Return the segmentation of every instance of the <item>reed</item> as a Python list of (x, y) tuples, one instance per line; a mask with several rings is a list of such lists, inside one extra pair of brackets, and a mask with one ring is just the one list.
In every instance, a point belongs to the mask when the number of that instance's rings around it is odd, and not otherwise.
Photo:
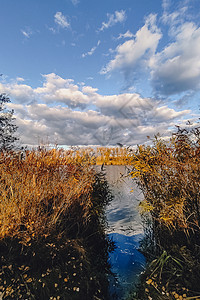
[(67, 155), (65, 151), (53, 149), (48, 151), (44, 149), (36, 151), (26, 151), (22, 156), (15, 152), (2, 152), (0, 156), (0, 295), (5, 299), (91, 299), (95, 297), (105, 299), (108, 287), (107, 274), (110, 268), (107, 263), (108, 253), (112, 246), (105, 234), (103, 218), (104, 207), (111, 197), (105, 179), (96, 173), (89, 162), (84, 158), (80, 163), (80, 158), (71, 154)]
[(88, 164), (81, 165), (74, 163), (72, 159), (69, 161), (68, 157), (63, 156), (60, 152), (54, 149), (49, 151), (27, 151), (24, 159), (20, 161), (18, 155), (5, 154), (1, 153), (0, 162), (1, 167), (0, 171), (0, 239), (6, 237), (15, 237), (19, 238), (25, 243), (31, 238), (38, 238), (42, 236), (48, 236), (60, 223), (64, 215), (70, 214), (80, 206), (82, 208), (84, 221), (89, 217), (89, 208), (92, 204), (91, 195), (92, 186), (94, 182), (94, 173)]
[(154, 256), (154, 263), (150, 265), (149, 269), (146, 274), (147, 276), (145, 288), (147, 292), (146, 298), (151, 297), (149, 290), (157, 291), (157, 295), (152, 299), (181, 299), (187, 296), (199, 296), (200, 268), (200, 263), (199, 259), (200, 249), (200, 166), (200, 133), (199, 128), (185, 129), (178, 128), (178, 130), (169, 141), (164, 141), (158, 136), (155, 137), (153, 146), (139, 146), (136, 152), (132, 156), (130, 163), (133, 167), (131, 177), (136, 178), (144, 194), (144, 201), (142, 201), (140, 206), (143, 214), (150, 219), (150, 224), (147, 230), (150, 238), (147, 237), (148, 241), (143, 249), (151, 261)]

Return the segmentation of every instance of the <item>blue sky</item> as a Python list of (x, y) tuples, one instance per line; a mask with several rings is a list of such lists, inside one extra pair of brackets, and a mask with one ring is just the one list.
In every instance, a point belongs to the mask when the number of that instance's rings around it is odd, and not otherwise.
[(12, 102), (9, 106), (14, 108), (18, 131), (23, 144), (36, 145), (43, 140), (61, 145), (114, 145), (118, 142), (130, 145), (146, 142), (147, 136), (152, 136), (158, 132), (164, 137), (168, 137), (175, 124), (183, 125), (186, 120), (191, 120), (195, 125), (199, 116), (200, 66), (200, 0), (167, 0), (159, 1), (139, 0), (110, 0), (104, 1), (90, 0), (1, 0), (0, 23), (1, 46), (0, 51), (0, 71), (3, 75), (0, 80), (0, 92), (8, 94)]

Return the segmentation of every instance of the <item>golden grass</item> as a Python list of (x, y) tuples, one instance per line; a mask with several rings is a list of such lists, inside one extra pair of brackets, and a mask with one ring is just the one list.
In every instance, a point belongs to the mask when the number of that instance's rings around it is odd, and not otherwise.
[(199, 231), (200, 227), (200, 216), (199, 212), (200, 208), (200, 196), (199, 192), (200, 188), (200, 150), (199, 146), (200, 140), (189, 137), (187, 134), (176, 134), (169, 142), (165, 142), (161, 139), (156, 139), (154, 146), (139, 146), (135, 154), (133, 154), (130, 163), (133, 167), (132, 176), (134, 178), (138, 178), (141, 187), (144, 193), (145, 201), (141, 204), (144, 210), (150, 211), (154, 218), (161, 224), (168, 226), (172, 229), (183, 229), (187, 235), (188, 230), (195, 230)]
[(141, 299), (195, 299), (199, 298), (200, 266), (200, 192), (200, 133), (199, 128), (195, 128), (188, 130), (178, 128), (178, 132), (174, 134), (169, 142), (162, 140), (159, 136), (155, 137), (153, 146), (139, 146), (136, 152), (132, 154), (132, 158), (130, 163), (133, 167), (131, 176), (137, 179), (144, 195), (144, 199), (140, 205), (143, 212), (147, 217), (146, 236), (143, 242), (143, 251), (150, 260), (154, 259), (147, 269), (144, 275), (144, 280), (140, 293), (142, 293)]
[(84, 147), (86, 148), (82, 148), (71, 150), (66, 151), (68, 158), (74, 160), (78, 163), (88, 163), (91, 165), (103, 165), (101, 164), (110, 165), (126, 165), (129, 163), (131, 156), (130, 150), (129, 150), (125, 147), (119, 148), (121, 147), (96, 147), (98, 148)]
[(92, 204), (91, 196), (92, 186), (94, 182), (94, 173), (88, 163), (77, 163), (77, 158), (70, 157), (66, 155), (62, 155), (62, 152), (54, 149), (49, 151), (27, 151), (24, 159), (20, 160), (18, 156), (10, 153), (5, 154), (1, 154), (0, 162), (0, 239), (7, 237), (17, 237), (23, 240), (23, 242), (27, 242), (32, 238), (37, 238), (40, 236), (48, 236), (56, 227), (62, 219), (62, 217), (70, 212), (71, 214), (80, 205), (84, 211), (83, 216), (86, 221), (89, 214), (89, 208)]
[(88, 157), (84, 155), (80, 156), (74, 152), (54, 149), (53, 150), (27, 151), (22, 158), (16, 152), (0, 153), (0, 160), (0, 295), (5, 299), (39, 299), (43, 300), (50, 299), (85, 299), (102, 298), (107, 292), (108, 285), (107, 276), (109, 271), (108, 258), (108, 251), (112, 247), (104, 232), (103, 214), (105, 205), (111, 197), (105, 180), (95, 172)]

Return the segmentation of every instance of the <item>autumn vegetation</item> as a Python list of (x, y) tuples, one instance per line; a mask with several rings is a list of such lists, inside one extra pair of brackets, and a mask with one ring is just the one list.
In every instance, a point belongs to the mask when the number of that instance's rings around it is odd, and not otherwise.
[(22, 156), (20, 152), (2, 151), (0, 157), (0, 250), (1, 254), (0, 259), (0, 292), (4, 299), (91, 299), (95, 298), (106, 299), (108, 285), (107, 276), (109, 269), (107, 262), (108, 251), (112, 246), (105, 234), (103, 218), (104, 207), (111, 198), (105, 179), (94, 171), (89, 163), (78, 163), (76, 157), (67, 156), (62, 150), (40, 150), (38, 151), (25, 151)]
[(136, 179), (144, 194), (144, 199), (141, 203), (140, 207), (145, 223), (145, 238), (142, 242), (141, 250), (148, 259), (149, 265), (143, 277), (141, 286), (135, 299), (193, 299), (199, 295), (200, 269), (200, 241), (199, 237), (200, 215), (199, 197), (200, 183), (200, 170), (199, 129), (183, 130), (179, 128), (169, 141), (165, 141), (158, 136), (153, 141), (152, 146), (139, 145), (135, 151), (119, 147), (108, 148), (100, 147), (96, 149), (86, 148), (69, 150), (57, 149), (46, 150), (41, 148), (29, 151), (1, 151), (0, 160), (0, 185), (1, 189), (0, 216), (0, 248), (1, 252), (0, 291), (5, 299), (81, 299), (92, 299), (96, 297), (100, 299), (109, 299), (107, 274), (109, 274), (108, 253), (113, 248), (105, 234), (104, 213), (105, 206), (112, 198), (105, 179), (93, 169), (93, 165), (114, 165), (119, 164), (132, 166), (130, 176)]
[(65, 152), (67, 156), (68, 159), (74, 159), (79, 163), (83, 163), (85, 162), (90, 164), (91, 165), (126, 165), (130, 162), (130, 151), (126, 147), (122, 147), (116, 146), (118, 147), (98, 147), (94, 148), (90, 147), (73, 147)]
[(132, 168), (131, 176), (136, 179), (144, 194), (144, 201), (141, 202), (140, 207), (146, 222), (145, 226), (146, 236), (142, 244), (142, 250), (149, 260), (149, 266), (143, 277), (143, 284), (137, 299), (198, 299), (200, 296), (200, 289), (199, 285), (200, 281), (200, 132), (198, 127), (194, 128), (183, 129), (179, 127), (177, 131), (168, 142), (158, 136), (154, 138), (152, 146), (148, 146), (140, 145), (132, 156), (131, 164)]
[(10, 100), (4, 95), (0, 95), (0, 299), (86, 299), (109, 299), (109, 287), (108, 276), (110, 269), (108, 262), (108, 253), (114, 249), (105, 232), (105, 222), (104, 213), (105, 207), (112, 199), (105, 177), (92, 166), (99, 165), (130, 165), (130, 176), (136, 180), (144, 195), (144, 200), (139, 204), (144, 222), (145, 237), (141, 244), (141, 250), (148, 259), (148, 266), (143, 276), (137, 293), (129, 299), (151, 300), (180, 299), (200, 299), (200, 134), (199, 127), (190, 126), (186, 129), (178, 128), (177, 132), (167, 141), (157, 135), (151, 142), (150, 146), (140, 145), (135, 149), (125, 148), (120, 143), (119, 147), (73, 148), (68, 150), (40, 147), (35, 150), (16, 149), (13, 144), (18, 140), (14, 135), (17, 128), (14, 124), (13, 111), (8, 111), (4, 106)]

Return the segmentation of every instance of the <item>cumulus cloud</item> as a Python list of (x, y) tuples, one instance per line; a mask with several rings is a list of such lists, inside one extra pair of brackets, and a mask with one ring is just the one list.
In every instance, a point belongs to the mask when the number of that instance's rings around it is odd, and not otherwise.
[(43, 75), (44, 81), (41, 87), (33, 88), (25, 84), (21, 84), (21, 82), (13, 82), (5, 84), (0, 84), (0, 93), (5, 93), (7, 94), (18, 103), (29, 103), (35, 101), (42, 101), (46, 103), (52, 103), (56, 102), (63, 103), (68, 106), (73, 108), (77, 107), (82, 108), (89, 104), (90, 100), (87, 94), (82, 93), (79, 89), (78, 85), (76, 85), (72, 79), (64, 79), (54, 73), (49, 73), (51, 74)]
[(97, 45), (91, 48), (91, 50), (87, 52), (82, 54), (83, 59), (84, 57), (93, 55), (93, 54), (96, 50), (99, 45), (100, 45), (101, 41), (99, 40), (98, 39)]
[(200, 27), (197, 27), (193, 22), (188, 22), (179, 26), (175, 37), (175, 41), (166, 47), (164, 49), (162, 52), (156, 54), (152, 60), (150, 65), (152, 70), (151, 72), (153, 85), (155, 90), (160, 93), (166, 95), (170, 95), (179, 93), (184, 92), (190, 90), (196, 90), (200, 88)]
[[(163, 0), (162, 7), (163, 5), (163, 14), (161, 18), (162, 23), (168, 27), (168, 33), (171, 39), (171, 43), (164, 47), (162, 51), (155, 53), (151, 58), (149, 62), (149, 66), (151, 74), (151, 82), (155, 92), (161, 95), (168, 96), (183, 93), (182, 100), (188, 93), (190, 94), (200, 89), (200, 27), (190, 20), (189, 6), (187, 6), (187, 1), (183, 1), (182, 5), (177, 8), (176, 10), (170, 11), (170, 6), (171, 4), (169, 0)], [(179, 104), (184, 101), (178, 101)]]
[(189, 13), (189, 9), (186, 4), (186, 1), (182, 3), (182, 6), (178, 6), (177, 10), (170, 12), (170, 1), (164, 0), (162, 1), (163, 12), (162, 16), (159, 20), (162, 25), (166, 26), (171, 41), (166, 45), (162, 46), (162, 50), (158, 50), (158, 45), (163, 35), (161, 29), (157, 24), (157, 19), (155, 14), (151, 14), (146, 18), (145, 23), (134, 35), (129, 31), (118, 36), (117, 41), (125, 37), (130, 39), (118, 45), (114, 52), (114, 57), (101, 69), (100, 74), (106, 74), (110, 76), (112, 72), (119, 72), (124, 75), (127, 85), (134, 85), (135, 75), (139, 81), (141, 72), (150, 79), (149, 82), (155, 95), (164, 97), (174, 95), (178, 95), (182, 93), (186, 94), (200, 90), (200, 27), (190, 20)]
[(116, 53), (115, 57), (101, 70), (100, 74), (106, 74), (116, 70), (120, 70), (124, 72), (131, 71), (135, 70), (135, 68), (139, 63), (141, 59), (147, 59), (152, 56), (155, 52), (159, 41), (161, 39), (162, 35), (160, 31), (156, 25), (156, 15), (150, 14), (147, 19), (144, 26), (136, 32), (135, 39), (129, 40), (118, 46), (115, 51)]
[(82, 91), (83, 93), (93, 95), (94, 93), (95, 95), (98, 90), (97, 88), (94, 88), (90, 86), (83, 86)]
[(55, 16), (54, 14), (54, 19), (55, 23), (59, 25), (61, 28), (66, 29), (64, 28), (68, 28), (70, 27), (70, 23), (68, 22), (67, 17), (62, 14), (62, 12), (56, 12)]
[(38, 97), (42, 98), (46, 103), (60, 102), (74, 108), (79, 107), (84, 108), (90, 101), (89, 97), (85, 94), (82, 93), (79, 89), (78, 85), (74, 84), (74, 81), (71, 79), (64, 79), (57, 75), (53, 73), (47, 75), (43, 75), (43, 76), (45, 80), (42, 87), (40, 87), (34, 90), (34, 93), (38, 95)]
[(0, 93), (7, 93), (10, 98), (15, 99), (16, 102), (23, 103), (27, 103), (27, 101), (29, 102), (34, 101), (35, 97), (33, 89), (29, 86), (24, 84), (19, 83), (15, 83), (1, 84), (0, 82)]
[(126, 93), (118, 95), (101, 95), (96, 88), (89, 86), (76, 85), (72, 79), (65, 79), (53, 73), (42, 76), (44, 81), (41, 87), (33, 88), (23, 83), (25, 82), (13, 82), (0, 85), (0, 93), (5, 92), (10, 95), (12, 102), (8, 104), (10, 108), (14, 109), (19, 133), (24, 144), (37, 145), (40, 140), (44, 140), (48, 137), (49, 142), (64, 145), (114, 145), (118, 142), (132, 145), (144, 142), (147, 135), (155, 134), (159, 131), (166, 134), (168, 128), (172, 126), (176, 120), (179, 120), (191, 112), (189, 110), (175, 111), (174, 109), (161, 105), (160, 102), (150, 98), (144, 98), (140, 95), (135, 93)]
[(56, 140), (59, 144), (66, 145), (83, 145), (89, 143), (88, 137), (93, 132), (103, 125), (108, 121), (105, 117), (94, 111), (89, 110), (86, 112), (78, 111), (74, 111), (66, 107), (57, 106), (51, 107), (45, 104), (34, 104), (26, 106), (27, 113), (25, 118), (19, 117), (17, 108), (15, 107), (17, 115), (17, 125), (18, 125), (23, 137), (23, 140), (28, 144), (38, 143), (38, 138), (43, 139), (48, 136), (51, 143), (54, 143)]
[(122, 11), (116, 11), (114, 12), (116, 13), (112, 14), (107, 13), (107, 15), (108, 21), (106, 22), (102, 22), (102, 26), (99, 29), (99, 31), (103, 31), (104, 29), (108, 29), (110, 27), (114, 26), (115, 24), (124, 22), (126, 18), (126, 14), (124, 10), (120, 10)]
[(155, 124), (162, 123), (181, 117), (190, 112), (187, 110), (177, 112), (173, 109), (169, 108), (166, 106), (160, 106), (159, 101), (156, 101), (150, 98), (142, 98), (139, 94), (135, 93), (126, 93), (121, 95), (101, 96), (97, 97), (95, 104), (100, 110), (103, 115), (107, 116), (114, 117), (117, 122), (122, 125), (123, 128), (128, 128), (145, 125), (147, 126)]
[(139, 94), (133, 93), (124, 93), (126, 94), (114, 95), (97, 97), (95, 103), (96, 105), (101, 111), (104, 115), (111, 115), (123, 117), (123, 116), (127, 118), (132, 118), (136, 116), (138, 112), (137, 110), (149, 111), (153, 108), (153, 104), (151, 103), (150, 99), (146, 98), (142, 98)]

